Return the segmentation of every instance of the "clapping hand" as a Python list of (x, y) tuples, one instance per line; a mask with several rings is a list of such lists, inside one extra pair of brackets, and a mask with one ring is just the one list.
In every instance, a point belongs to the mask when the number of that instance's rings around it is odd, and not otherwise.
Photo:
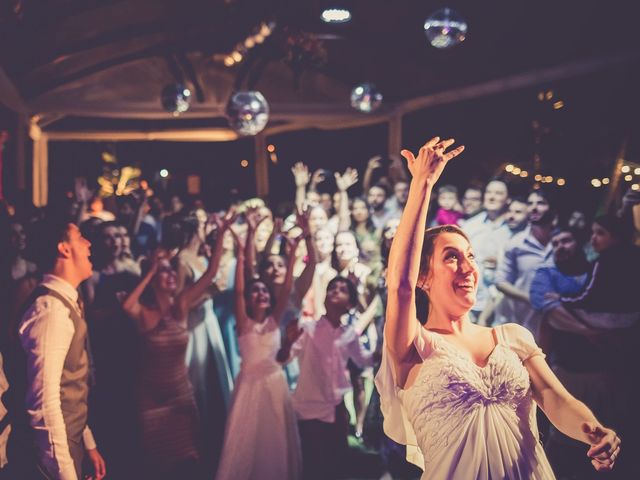
[(440, 137), (434, 137), (423, 145), (420, 149), (416, 158), (410, 150), (402, 150), (401, 153), (408, 163), (408, 168), (413, 178), (424, 180), (433, 185), (439, 178), (447, 162), (460, 154), (464, 150), (464, 146), (460, 146), (448, 152), (444, 151), (454, 143), (454, 139), (440, 141)]
[(591, 458), (591, 463), (597, 471), (609, 471), (613, 469), (616, 460), (619, 454), (621, 441), (616, 432), (612, 430), (590, 422), (582, 424), (582, 430), (586, 435), (591, 446), (586, 455)]

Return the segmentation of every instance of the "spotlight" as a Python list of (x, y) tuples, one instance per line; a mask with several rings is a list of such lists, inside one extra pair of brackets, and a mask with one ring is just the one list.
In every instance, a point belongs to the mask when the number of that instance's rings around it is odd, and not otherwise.
[(326, 23), (332, 23), (336, 24), (349, 22), (351, 19), (351, 14), (348, 10), (339, 8), (333, 8), (324, 10), (321, 15), (321, 19)]

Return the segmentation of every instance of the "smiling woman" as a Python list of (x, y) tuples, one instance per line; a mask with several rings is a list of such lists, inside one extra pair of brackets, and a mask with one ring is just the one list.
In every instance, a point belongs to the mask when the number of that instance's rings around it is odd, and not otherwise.
[[(408, 200), (390, 252), (388, 267), (388, 297), (382, 365), (375, 381), (380, 394), (385, 433), (394, 440), (407, 446), (407, 459), (425, 470), (422, 478), (468, 478), (553, 479), (554, 475), (540, 443), (536, 420), (536, 403), (542, 408), (555, 426), (566, 434), (591, 446), (587, 454), (596, 470), (611, 470), (619, 451), (620, 441), (615, 432), (602, 426), (585, 405), (573, 398), (559, 382), (544, 360), (544, 355), (527, 330), (516, 324), (506, 324), (492, 329), (470, 323), (468, 314), (475, 301), (478, 282), (478, 271), (468, 238), (456, 226), (448, 225), (424, 231), (431, 191), (448, 161), (461, 153), (464, 147), (446, 151), (455, 141), (435, 137), (422, 147), (417, 158), (409, 151), (402, 151), (412, 176)], [(415, 304), (416, 288), (423, 291), (429, 299), (427, 319), (423, 328), (418, 321)]]

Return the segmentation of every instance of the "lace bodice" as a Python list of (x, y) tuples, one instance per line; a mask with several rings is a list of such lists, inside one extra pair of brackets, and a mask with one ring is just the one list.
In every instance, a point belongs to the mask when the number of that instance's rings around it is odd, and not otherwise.
[[(385, 431), (389, 422), (405, 422), (404, 429), (411, 430), (402, 443), (411, 444), (411, 438), (424, 458), (425, 479), (475, 478), (546, 479), (554, 478), (538, 439), (535, 405), (532, 398), (529, 375), (523, 363), (530, 356), (542, 354), (529, 333), (517, 325), (509, 324), (496, 327), (497, 344), (484, 367), (477, 366), (468, 354), (443, 338), (440, 334), (423, 329), (415, 344), (424, 362), (412, 386), (404, 390), (396, 388), (396, 394), (401, 405), (403, 419), (389, 415), (388, 400), (385, 415)], [(391, 434), (397, 433), (398, 425), (391, 425)]]

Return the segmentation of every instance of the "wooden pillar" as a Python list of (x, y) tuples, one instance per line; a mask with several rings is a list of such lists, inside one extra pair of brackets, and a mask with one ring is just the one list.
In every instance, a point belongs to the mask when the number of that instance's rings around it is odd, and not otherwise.
[(388, 138), (388, 152), (389, 156), (398, 156), (402, 147), (402, 115), (397, 113), (390, 117), (389, 121)]
[(26, 143), (28, 139), (27, 134), (27, 127), (28, 121), (26, 116), (19, 114), (17, 117), (17, 121), (15, 133), (15, 175), (16, 189), (23, 192), (26, 188)]
[(48, 139), (46, 134), (42, 132), (40, 128), (35, 121), (31, 121), (30, 136), (33, 141), (33, 154), (32, 158), (33, 166), (33, 170), (32, 174), (33, 180), (33, 190), (32, 195), (34, 207), (43, 207), (47, 205), (48, 199)]
[(612, 170), (608, 192), (604, 205), (604, 211), (597, 213), (609, 213), (614, 202), (616, 193), (621, 182), (621, 178), (622, 174), (621, 169), (624, 164), (624, 159), (626, 155), (627, 143), (627, 139), (625, 138), (622, 143)]
[(389, 118), (388, 137), (388, 155), (391, 160), (388, 171), (390, 179), (394, 184), (399, 181), (408, 181), (408, 176), (406, 170), (404, 159), (400, 156), (400, 152), (403, 146), (402, 143), (402, 113), (396, 112)]
[(269, 193), (269, 176), (268, 167), (269, 169), (266, 146), (266, 139), (264, 134), (260, 133), (255, 136), (255, 158), (256, 192), (258, 197), (263, 198), (267, 197)]

